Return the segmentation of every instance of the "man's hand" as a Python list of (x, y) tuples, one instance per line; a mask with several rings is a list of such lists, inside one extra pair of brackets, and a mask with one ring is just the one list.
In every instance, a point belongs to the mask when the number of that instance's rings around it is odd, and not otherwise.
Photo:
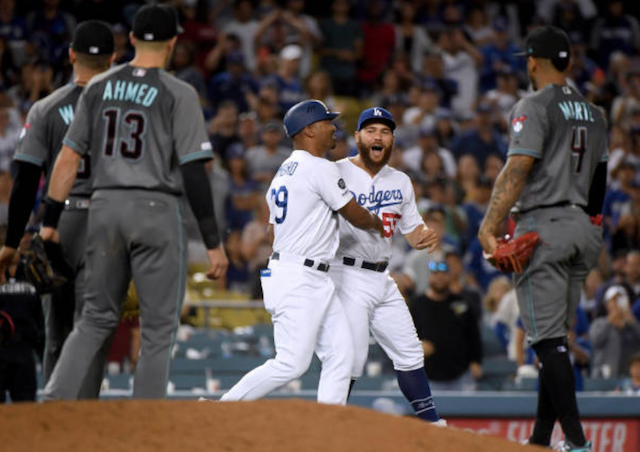
[(429, 357), (435, 353), (435, 347), (432, 341), (422, 340), (422, 345), (424, 356), (428, 358)]
[(416, 244), (414, 248), (419, 250), (427, 248), (428, 252), (432, 252), (436, 250), (440, 244), (440, 240), (435, 230), (431, 229), (424, 225), (421, 230), (419, 230)]
[(211, 268), (206, 274), (208, 278), (213, 280), (221, 278), (225, 276), (229, 263), (226, 254), (222, 245), (221, 245), (216, 248), (207, 250), (207, 255), (210, 262)]
[(6, 284), (6, 278), (5, 274), (7, 269), (12, 263), (17, 251), (15, 248), (4, 246), (0, 250), (0, 284)]
[(486, 255), (491, 256), (496, 251), (497, 245), (497, 240), (495, 236), (491, 233), (485, 230), (480, 230), (478, 237), (481, 245)]
[(42, 227), (39, 233), (43, 241), (52, 241), (55, 243), (59, 243), (60, 240), (58, 230), (50, 227)]
[(477, 362), (471, 362), (469, 365), (469, 369), (471, 374), (473, 378), (477, 380), (483, 377), (483, 372), (481, 364)]

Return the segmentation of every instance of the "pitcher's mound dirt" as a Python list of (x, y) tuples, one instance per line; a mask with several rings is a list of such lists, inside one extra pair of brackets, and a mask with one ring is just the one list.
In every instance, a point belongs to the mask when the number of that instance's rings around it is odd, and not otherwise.
[(42, 404), (15, 404), (0, 407), (0, 450), (37, 452), (52, 451), (122, 452), (127, 451), (145, 452), (149, 451), (300, 452), (486, 452), (531, 451), (535, 449), (497, 438), (483, 436), (458, 430), (434, 427), (416, 419), (396, 417), (353, 406), (341, 407), (324, 405), (298, 400), (265, 400), (253, 402), (221, 403), (186, 401), (127, 401), (62, 402)]

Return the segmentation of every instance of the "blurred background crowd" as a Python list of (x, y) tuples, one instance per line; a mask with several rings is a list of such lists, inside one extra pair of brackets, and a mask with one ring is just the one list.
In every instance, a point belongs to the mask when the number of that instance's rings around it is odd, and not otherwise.
[[(306, 98), (322, 99), (330, 109), (341, 111), (336, 147), (326, 157), (334, 161), (356, 153), (353, 132), (360, 110), (377, 104), (392, 112), (398, 125), (390, 165), (411, 175), (419, 207), (428, 225), (438, 231), (444, 241), (441, 251), (412, 251), (402, 237), (396, 237), (390, 270), (410, 303), (440, 291), (465, 302), (480, 328), (490, 328), (510, 357), (524, 367), (533, 359), (526, 347), (510, 280), (485, 262), (476, 235), (496, 178), (505, 163), (511, 107), (531, 92), (524, 59), (513, 56), (530, 30), (541, 24), (553, 24), (565, 30), (571, 39), (573, 65), (567, 81), (603, 110), (609, 122), (609, 185), (603, 214), (606, 245), (598, 265), (587, 278), (571, 344), (578, 374), (608, 378), (622, 377), (636, 363), (636, 385), (640, 385), (640, 358), (629, 359), (640, 351), (640, 49), (639, 2), (580, 0), (517, 0), (498, 2), (483, 0), (332, 0), (324, 2), (297, 0), (177, 0), (161, 2), (176, 7), (183, 30), (167, 69), (197, 89), (216, 157), (209, 167), (218, 216), (231, 263), (226, 280), (215, 288), (217, 298), (232, 294), (249, 299), (261, 298), (258, 276), (271, 251), (266, 232), (268, 212), (263, 193), (276, 170), (293, 149), (283, 131), (281, 119), (289, 107)], [(76, 23), (89, 19), (105, 20), (114, 26), (117, 64), (128, 62), (134, 54), (127, 38), (134, 13), (145, 1), (97, 0), (0, 0), (0, 223), (6, 223), (11, 183), (11, 161), (26, 114), (33, 103), (70, 81), (72, 73), (67, 53)], [(191, 260), (195, 265), (201, 257), (197, 228), (191, 221)]]

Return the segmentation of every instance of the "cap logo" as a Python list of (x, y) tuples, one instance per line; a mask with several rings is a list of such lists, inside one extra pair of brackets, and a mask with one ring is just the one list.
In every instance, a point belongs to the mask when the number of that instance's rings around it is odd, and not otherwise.
[(89, 53), (92, 54), (98, 54), (99, 52), (99, 48), (95, 46), (90, 46), (89, 49)]
[(377, 108), (374, 108), (373, 113), (374, 116), (382, 116), (382, 111)]
[(143, 35), (143, 39), (148, 41), (152, 41), (154, 38), (154, 34), (152, 33), (146, 33)]
[(562, 51), (560, 52), (559, 53), (559, 57), (562, 58), (566, 58), (568, 55), (566, 51)]

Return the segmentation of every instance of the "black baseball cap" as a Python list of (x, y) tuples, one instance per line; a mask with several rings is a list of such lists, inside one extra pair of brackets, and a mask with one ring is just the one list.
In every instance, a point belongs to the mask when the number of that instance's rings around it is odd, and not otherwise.
[(544, 58), (554, 60), (568, 61), (571, 55), (570, 41), (566, 33), (557, 27), (551, 26), (543, 26), (535, 29), (527, 36), (525, 43), (525, 50), (514, 55), (520, 56)]
[(105, 22), (97, 20), (89, 20), (80, 23), (76, 28), (73, 41), (71, 47), (75, 52), (90, 55), (107, 55), (114, 53), (114, 40), (112, 30), (109, 24)]
[(170, 39), (179, 34), (182, 30), (178, 23), (178, 18), (174, 9), (170, 7), (155, 5), (146, 5), (139, 9), (134, 18), (132, 30), (135, 38), (145, 41), (165, 41)]

